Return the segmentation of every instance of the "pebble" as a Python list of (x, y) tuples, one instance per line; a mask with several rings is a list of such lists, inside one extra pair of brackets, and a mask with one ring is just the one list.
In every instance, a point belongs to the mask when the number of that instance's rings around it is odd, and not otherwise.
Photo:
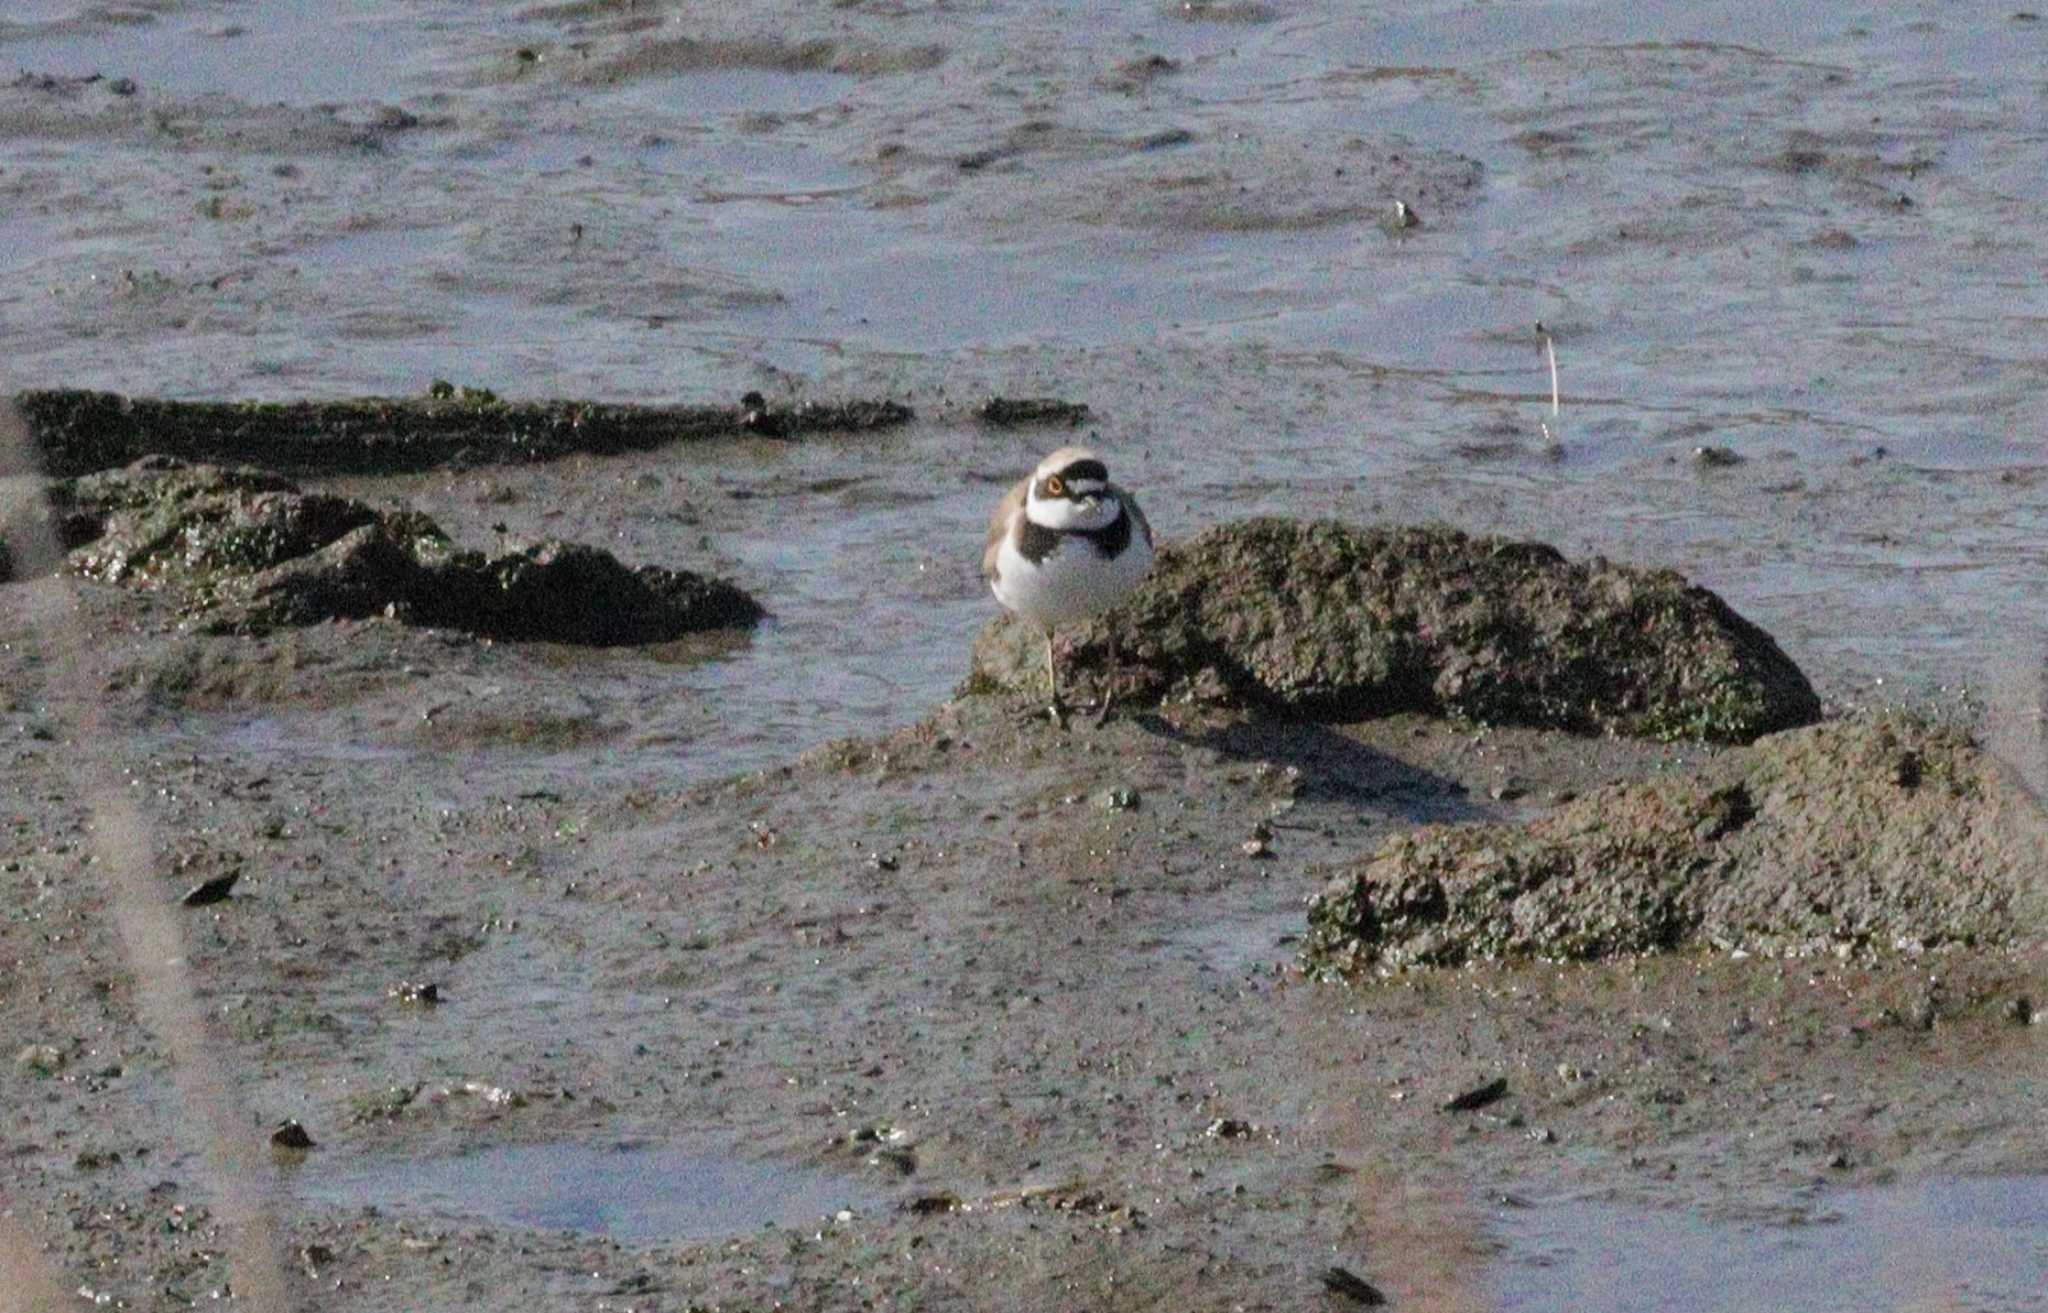
[(44, 1075), (51, 1075), (61, 1070), (66, 1064), (67, 1059), (61, 1050), (49, 1045), (29, 1044), (16, 1051), (15, 1062), (17, 1067)]
[(438, 984), (433, 982), (401, 981), (388, 990), (388, 996), (403, 1004), (419, 1006), (435, 1006), (441, 1001)]
[(274, 1129), (269, 1138), (272, 1145), (279, 1148), (295, 1150), (308, 1150), (315, 1147), (315, 1142), (300, 1122), (295, 1119), (286, 1119)]
[(1487, 1106), (1506, 1096), (1508, 1089), (1508, 1082), (1505, 1076), (1500, 1076), (1449, 1098), (1441, 1106), (1441, 1110), (1447, 1112), (1473, 1111)]
[(1364, 1306), (1377, 1307), (1387, 1303), (1386, 1297), (1377, 1287), (1341, 1266), (1332, 1266), (1325, 1269), (1320, 1277), (1321, 1284), (1327, 1291), (1344, 1297)]
[(1422, 222), (1415, 209), (1404, 201), (1395, 199), (1383, 214), (1381, 225), (1389, 234), (1398, 234), (1422, 226)]
[(181, 900), (183, 905), (189, 907), (205, 906), (228, 900), (232, 889), (241, 876), (238, 870), (206, 880), (190, 889)]

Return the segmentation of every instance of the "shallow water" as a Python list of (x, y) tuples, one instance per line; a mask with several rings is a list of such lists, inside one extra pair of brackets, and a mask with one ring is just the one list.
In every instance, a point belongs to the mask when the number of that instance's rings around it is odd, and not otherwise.
[(1503, 1210), (1495, 1219), (1510, 1252), (1497, 1266), (1493, 1285), (1501, 1313), (1607, 1313), (1653, 1308), (1669, 1313), (1854, 1313), (1875, 1309), (1943, 1309), (2006, 1313), (2048, 1308), (2048, 1177), (1985, 1177), (1822, 1192), (1798, 1216), (1734, 1222), (1709, 1220), (1680, 1212), (1569, 1202)]
[(301, 735), (288, 719), (277, 716), (240, 717), (227, 715), (219, 718), (196, 718), (191, 727), (191, 736), (212, 741), (239, 759), (258, 760), (273, 757), (316, 756), (337, 761), (363, 762), (400, 760), (409, 754), (403, 749), (375, 743), (347, 741), (328, 734), (315, 739)]
[[(1250, 512), (1441, 519), (1685, 571), (1768, 628), (1829, 692), (1973, 686), (2034, 634), (2048, 507), (2038, 440), (2048, 420), (2030, 345), (2048, 314), (2033, 255), (2048, 236), (2033, 119), (2047, 25), (1929, 5), (1423, 4), (1392, 13), (1252, 8), (1225, 22), (1180, 9), (1016, 0), (963, 19), (881, 6), (674, 6), (427, 3), (342, 10), (289, 0), (190, 0), (113, 20), (91, 6), (44, 2), (0, 25), (0, 71), (135, 79), (132, 97), (100, 84), (0, 90), (0, 304), (13, 386), (70, 384), (198, 396), (414, 393), (439, 376), (515, 394), (702, 401), (745, 391), (904, 394), (926, 418), (910, 432), (791, 451), (728, 443), (528, 479), (528, 510), (433, 508), (458, 529), (589, 537), (643, 560), (689, 562), (709, 545), (776, 615), (753, 641), (686, 669), (612, 657), (607, 709), (650, 746), (690, 742), (689, 769), (717, 772), (915, 718), (961, 678), (967, 641), (992, 608), (974, 573), (987, 504), (1062, 433), (991, 434), (966, 413), (988, 391), (1073, 396), (1167, 537)], [(774, 495), (685, 522), (672, 513), (682, 483), (748, 490), (788, 479)], [(1564, 408), (1552, 418), (1536, 322), (1555, 330)], [(1697, 445), (1728, 446), (1748, 463), (1713, 473), (1686, 464)], [(1391, 236), (1380, 223), (1397, 195), (1419, 208), (1425, 226)], [(390, 481), (386, 496), (435, 499), (416, 482)], [(620, 486), (645, 473), (666, 481), (645, 496)], [(686, 723), (716, 706), (726, 734)]]
[(861, 1211), (880, 1205), (880, 1196), (870, 1187), (838, 1177), (779, 1164), (637, 1144), (595, 1146), (567, 1143), (497, 1147), (441, 1158), (353, 1163), (343, 1170), (299, 1173), (292, 1186), (303, 1200), (344, 1208), (372, 1207), (386, 1213), (585, 1233), (628, 1243), (708, 1239), (769, 1227), (813, 1227), (845, 1208)]

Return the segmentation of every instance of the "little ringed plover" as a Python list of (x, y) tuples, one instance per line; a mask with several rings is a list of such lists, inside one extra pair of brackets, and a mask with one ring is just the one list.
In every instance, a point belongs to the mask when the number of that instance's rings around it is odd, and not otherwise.
[(1109, 480), (1105, 463), (1093, 450), (1068, 446), (1052, 453), (1003, 497), (990, 520), (982, 569), (997, 600), (1010, 612), (1045, 633), (1047, 668), (1055, 719), (1062, 711), (1053, 645), (1053, 630), (1089, 619), (1117, 605), (1134, 591), (1154, 560), (1152, 531), (1135, 498)]

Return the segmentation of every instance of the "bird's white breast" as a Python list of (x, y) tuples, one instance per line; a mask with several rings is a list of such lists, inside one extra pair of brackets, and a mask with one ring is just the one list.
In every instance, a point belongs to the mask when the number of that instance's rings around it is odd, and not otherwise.
[(1035, 564), (1017, 550), (1014, 535), (1005, 537), (999, 551), (997, 576), (991, 586), (1000, 603), (1027, 621), (1044, 628), (1055, 628), (1088, 619), (1119, 604), (1136, 589), (1152, 562), (1153, 550), (1135, 526), (1125, 549), (1114, 558), (1106, 556), (1090, 539), (1077, 535), (1063, 535), (1057, 547)]

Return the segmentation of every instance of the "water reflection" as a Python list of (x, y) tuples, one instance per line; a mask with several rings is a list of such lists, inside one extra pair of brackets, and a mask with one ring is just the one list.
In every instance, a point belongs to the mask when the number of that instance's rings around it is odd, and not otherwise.
[(1496, 1270), (1497, 1306), (1507, 1313), (1565, 1310), (1598, 1313), (1655, 1309), (1665, 1313), (1861, 1313), (1874, 1309), (1966, 1309), (1988, 1313), (2048, 1308), (2048, 1177), (1936, 1178), (1910, 1184), (1825, 1192), (1809, 1211), (1789, 1219), (1716, 1221), (1678, 1210), (1633, 1209), (1609, 1204), (1565, 1202), (1500, 1215), (1510, 1254)]
[(846, 1208), (873, 1208), (879, 1201), (873, 1190), (834, 1176), (777, 1163), (636, 1144), (605, 1146), (559, 1143), (491, 1148), (449, 1157), (376, 1161), (337, 1173), (300, 1176), (295, 1186), (303, 1197), (326, 1204), (600, 1235), (627, 1242), (714, 1238), (770, 1226), (807, 1226)]

